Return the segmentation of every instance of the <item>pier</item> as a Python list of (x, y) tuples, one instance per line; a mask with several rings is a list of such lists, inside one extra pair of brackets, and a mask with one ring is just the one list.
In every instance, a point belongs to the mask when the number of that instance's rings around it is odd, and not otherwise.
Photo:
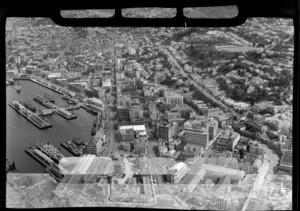
[(45, 107), (52, 110), (54, 112), (66, 119), (69, 120), (76, 119), (77, 117), (77, 115), (73, 114), (65, 109), (58, 106), (48, 101), (48, 100), (41, 96), (37, 96), (33, 98), (33, 100), (39, 103)]
[(34, 147), (30, 147), (26, 149), (25, 148), (25, 152), (29, 154), (32, 157), (42, 164), (42, 165), (46, 167), (53, 164), (55, 162), (52, 159), (42, 152), (36, 148)]
[(53, 126), (52, 125), (52, 124), (43, 119), (36, 114), (32, 112), (28, 109), (22, 105), (17, 101), (14, 101), (9, 104), (9, 105), (26, 119), (32, 123), (33, 124), (40, 129), (45, 129)]
[(49, 82), (44, 81), (40, 81), (37, 79), (35, 79), (31, 78), (30, 80), (38, 84), (47, 88), (60, 94), (63, 95), (64, 93), (60, 91), (60, 87), (56, 85)]

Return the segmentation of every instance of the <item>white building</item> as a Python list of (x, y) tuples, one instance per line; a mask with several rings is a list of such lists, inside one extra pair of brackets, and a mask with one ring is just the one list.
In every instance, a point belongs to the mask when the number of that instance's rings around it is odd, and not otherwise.
[(167, 102), (167, 104), (174, 105), (179, 105), (179, 106), (183, 105), (183, 96), (180, 95), (176, 93), (172, 93), (166, 92), (165, 95), (164, 95)]
[(146, 134), (146, 130), (145, 125), (125, 125), (123, 126), (119, 126), (119, 131), (122, 137), (122, 140), (125, 141), (129, 141), (133, 140), (134, 136), (143, 136), (145, 137), (147, 133)]
[(61, 73), (59, 72), (55, 72), (57, 73), (49, 73), (47, 77), (48, 77), (48, 79), (60, 78), (61, 77)]
[(102, 87), (111, 87), (111, 80), (112, 79), (108, 78), (107, 79), (102, 81)]
[(10, 70), (6, 71), (6, 76), (7, 78), (11, 78), (15, 77), (18, 73), (18, 70)]
[(97, 107), (101, 109), (104, 109), (104, 103), (100, 100), (94, 97), (93, 98), (89, 98), (86, 100), (86, 104), (92, 105)]
[(180, 163), (177, 163), (173, 166), (170, 168), (169, 167), (169, 172), (168, 177), (169, 181), (173, 183), (177, 183), (186, 175), (189, 170), (188, 166), (186, 166), (188, 165), (182, 162), (178, 162)]

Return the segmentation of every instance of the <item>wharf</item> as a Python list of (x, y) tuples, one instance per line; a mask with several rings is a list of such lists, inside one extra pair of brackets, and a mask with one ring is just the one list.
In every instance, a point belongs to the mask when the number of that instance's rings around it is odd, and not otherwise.
[(76, 119), (77, 117), (77, 115), (71, 113), (62, 108), (61, 108), (54, 110), (55, 112), (64, 118), (68, 120)]
[(48, 100), (41, 96), (36, 96), (38, 97), (34, 97), (33, 100), (48, 108), (49, 109), (51, 109), (56, 113), (64, 118), (68, 120), (76, 119), (77, 117), (78, 116), (69, 112), (65, 109), (55, 105), (55, 104), (49, 102)]
[[(49, 157), (45, 154), (36, 148), (34, 147), (30, 147), (26, 149), (25, 150), (26, 154), (27, 153), (39, 162), (44, 166), (46, 167), (52, 164), (53, 163), (55, 162)], [(39, 156), (35, 151), (36, 150), (37, 150), (38, 150), (40, 154)]]
[[(16, 101), (11, 102), (9, 105), (26, 119), (29, 121), (33, 124), (40, 129), (45, 129), (53, 126), (52, 125), (52, 124), (44, 120), (37, 115), (33, 113), (29, 110)], [(22, 108), (20, 109), (18, 109), (14, 103), (20, 104), (18, 106)]]
[(13, 77), (13, 80), (32, 80), (30, 78), (26, 77)]
[(57, 106), (54, 104), (50, 102), (43, 97), (42, 96), (39, 96), (35, 97), (32, 99), (45, 107), (49, 109), (55, 109)]
[[(63, 95), (63, 92), (60, 91), (60, 87), (56, 85), (52, 84), (49, 82), (45, 82), (44, 81), (40, 82), (39, 80), (34, 79), (30, 78), (32, 79), (28, 79), (38, 84), (47, 88), (60, 94)], [(43, 82), (44, 82), (45, 83), (41, 83)]]

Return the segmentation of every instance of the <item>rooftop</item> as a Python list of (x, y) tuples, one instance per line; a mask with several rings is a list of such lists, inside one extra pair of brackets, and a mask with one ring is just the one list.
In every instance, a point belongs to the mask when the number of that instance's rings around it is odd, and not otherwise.
[(123, 126), (119, 126), (119, 130), (129, 130), (131, 129), (135, 131), (146, 131), (145, 125), (125, 125)]
[(177, 163), (169, 169), (172, 170), (176, 170), (178, 172), (179, 171), (187, 165), (183, 162), (178, 162), (180, 163)]

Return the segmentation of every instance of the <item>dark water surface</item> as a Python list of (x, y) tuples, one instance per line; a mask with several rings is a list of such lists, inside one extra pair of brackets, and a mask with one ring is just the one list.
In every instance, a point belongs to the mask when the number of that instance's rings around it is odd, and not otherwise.
[(20, 94), (17, 93), (15, 87), (11, 85), (6, 87), (6, 157), (9, 159), (14, 161), (18, 170), (23, 173), (39, 173), (44, 172), (44, 167), (37, 161), (25, 152), (25, 149), (30, 146), (35, 146), (37, 141), (49, 142), (56, 147), (60, 147), (62, 153), (66, 156), (72, 156), (70, 153), (60, 146), (61, 141), (75, 137), (90, 138), (90, 133), (95, 116), (88, 113), (83, 109), (73, 111), (79, 116), (74, 120), (67, 120), (60, 116), (55, 114), (47, 117), (53, 124), (53, 127), (42, 130), (39, 129), (27, 120), (8, 105), (11, 101), (15, 100), (30, 101), (36, 108), (47, 109), (33, 100), (33, 98), (38, 95), (43, 95), (46, 93), (52, 96), (55, 100), (55, 104), (59, 106), (63, 106), (68, 104), (61, 98), (61, 95), (30, 81), (20, 81), (19, 85), (23, 88)]

